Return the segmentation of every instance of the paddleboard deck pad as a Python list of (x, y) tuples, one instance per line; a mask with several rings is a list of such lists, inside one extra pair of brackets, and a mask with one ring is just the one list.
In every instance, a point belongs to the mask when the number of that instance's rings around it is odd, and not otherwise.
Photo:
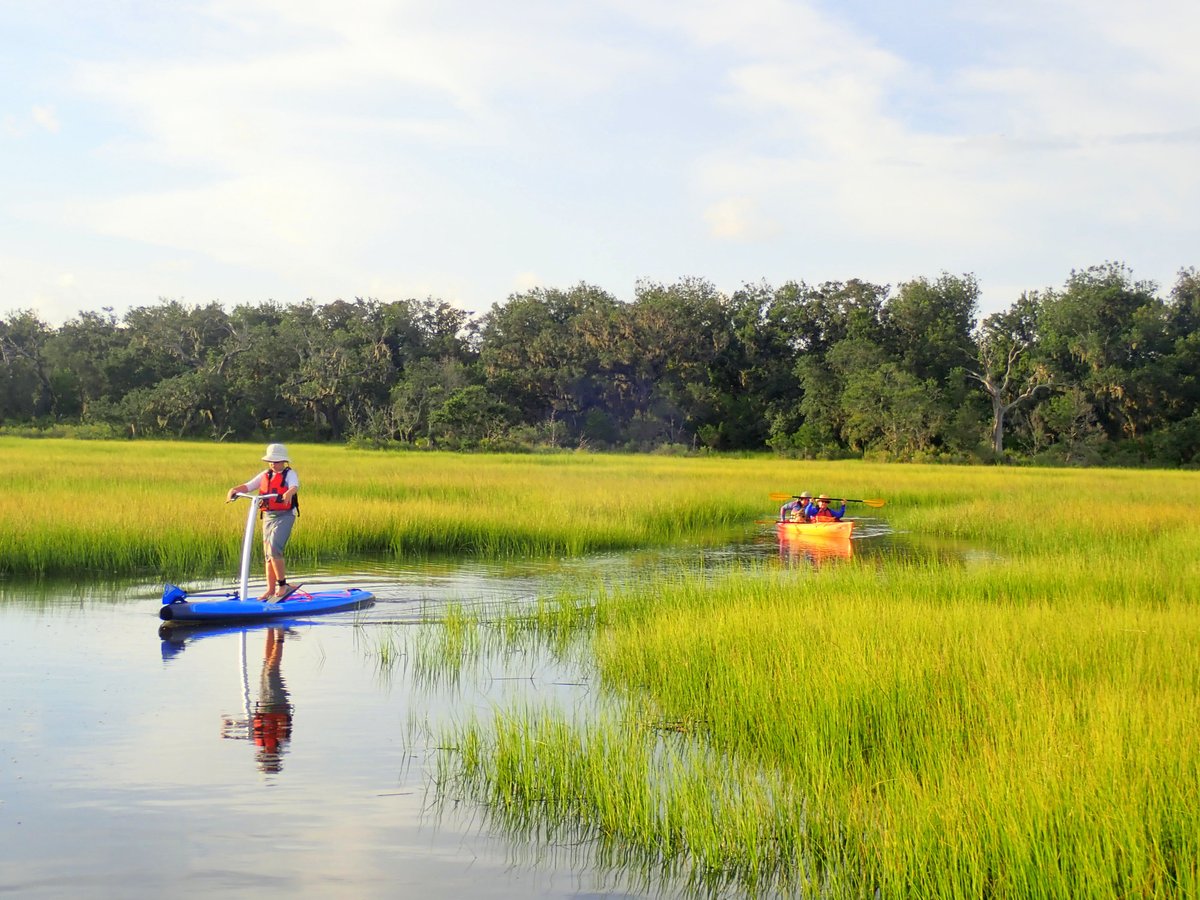
[(160, 619), (167, 623), (227, 622), (231, 623), (303, 618), (314, 615), (367, 608), (374, 604), (374, 594), (359, 588), (351, 588), (309, 592), (300, 587), (286, 599), (278, 601), (241, 600), (236, 592), (222, 595), (198, 595), (192, 599), (182, 588), (169, 584), (164, 588), (163, 603), (159, 612)]

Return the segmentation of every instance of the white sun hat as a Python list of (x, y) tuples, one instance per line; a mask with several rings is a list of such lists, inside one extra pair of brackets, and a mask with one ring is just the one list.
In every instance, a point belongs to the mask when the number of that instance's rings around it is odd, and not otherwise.
[(283, 444), (277, 443), (272, 443), (267, 446), (266, 451), (262, 459), (268, 462), (284, 462), (289, 460), (289, 456), (286, 448)]

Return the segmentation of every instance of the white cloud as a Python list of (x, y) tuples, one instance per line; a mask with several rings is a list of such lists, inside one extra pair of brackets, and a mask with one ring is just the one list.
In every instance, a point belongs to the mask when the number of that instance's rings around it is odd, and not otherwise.
[[(470, 16), (455, 17), (455, 3), (440, 7), (437, 13), (385, 3), (260, 2), (216, 3), (211, 8), (246, 31), (253, 50), (241, 43), (243, 54), (208, 53), (165, 65), (158, 60), (88, 64), (80, 69), (79, 83), (97, 96), (127, 110), (137, 123), (143, 149), (172, 164), (195, 163), (241, 171), (251, 160), (296, 152), (335, 133), (345, 144), (362, 134), (382, 133), (479, 145), (520, 139), (503, 107), (517, 95), (531, 90), (544, 102), (600, 90), (638, 61), (635, 53), (588, 39), (578, 24), (559, 15), (506, 14), (495, 18), (469, 3)], [(274, 36), (279, 33), (295, 37), (290, 43)]]
[(30, 136), (36, 128), (54, 134), (58, 133), (62, 128), (53, 106), (42, 106), (34, 105), (27, 116), (19, 116), (12, 114), (5, 115), (3, 119), (3, 131), (7, 136), (15, 138), (25, 138)]
[(581, 23), (549, 5), (494, 16), (467, 3), (473, 19), (457, 21), (455, 4), (435, 11), (400, 8), (390, 3), (212, 3), (235, 47), (223, 53), (203, 43), (193, 55), (176, 60), (140, 59), (81, 64), (75, 83), (91, 97), (122, 112), (131, 126), (104, 144), (106, 157), (161, 167), (182, 175), (159, 179), (168, 186), (67, 203), (68, 220), (77, 227), (112, 236), (198, 252), (226, 264), (259, 267), (296, 277), (353, 273), (365, 265), (361, 237), (373, 229), (418, 241), (457, 218), (454, 228), (469, 233), (491, 217), (470, 209), (465, 179), (447, 173), (456, 154), (492, 154), (501, 162), (521, 159), (522, 145), (537, 140), (525, 134), (521, 119), (595, 91), (644, 63), (636, 52), (591, 38)]
[(60, 125), (54, 108), (49, 106), (35, 106), (32, 110), (32, 118), (34, 123), (45, 130), (55, 134), (60, 131)]
[(72, 312), (81, 308), (81, 301), (86, 305), (87, 299), (82, 296), (74, 275), (63, 271), (60, 264), (53, 260), (38, 259), (12, 254), (11, 250), (0, 256), (0, 277), (5, 285), (6, 303), (0, 307), (0, 318), (19, 309), (33, 309), (42, 319), (55, 325), (59, 324)]
[[(34, 140), (11, 141), (31, 154), (5, 192), (14, 222), (35, 224), (52, 247), (36, 281), (43, 295), (61, 271), (75, 273), (80, 300), (123, 295), (118, 268), (93, 270), (97, 235), (108, 253), (126, 255), (129, 282), (158, 295), (273, 295), (432, 294), (483, 307), (550, 274), (563, 284), (584, 278), (611, 289), (647, 276), (699, 275), (735, 287), (746, 279), (931, 274), (946, 268), (1037, 288), (1062, 279), (1070, 268), (1113, 257), (1157, 267), (1193, 264), (1200, 182), (1193, 159), (1200, 136), (1200, 55), (1193, 53), (1200, 12), (1168, 0), (1130, 8), (1111, 0), (928, 3), (929, 29), (892, 11), (798, 0), (601, 0), (587, 5), (535, 0), (505, 6), (466, 0), (414, 5), (385, 0), (209, 0), (158, 14), (156, 35), (187, 35), (176, 47), (144, 40), (84, 46), (65, 92), (25, 98), (1, 128), (10, 138), (57, 132), (56, 151), (71, 155), (43, 161)], [(98, 7), (108, 37), (126, 34), (116, 12)], [(60, 79), (57, 54), (45, 54), (41, 84)], [(803, 247), (803, 264), (837, 271), (797, 271), (793, 247)], [(953, 25), (954, 46), (925, 37)]]
[[(1105, 16), (1063, 4), (1048, 20), (1061, 22), (1060, 30), (1041, 36), (1063, 53), (1008, 53), (1015, 63), (996, 66), (986, 60), (1007, 56), (998, 46), (966, 67), (937, 67), (922, 58), (903, 59), (881, 49), (876, 37), (813, 15), (815, 7), (762, 0), (730, 10), (719, 4), (700, 4), (698, 17), (689, 20), (675, 3), (651, 3), (649, 13), (660, 25), (673, 17), (679, 30), (705, 46), (727, 50), (725, 104), (743, 115), (744, 128), (696, 160), (694, 181), (716, 235), (734, 235), (746, 224), (741, 211), (758, 207), (791, 224), (793, 237), (837, 243), (830, 256), (853, 249), (863, 269), (907, 259), (913, 272), (967, 259), (966, 268), (996, 272), (1045, 255), (1046, 245), (1059, 249), (1058, 278), (1073, 266), (1140, 251), (1137, 233), (1167, 222), (1184, 226), (1200, 189), (1200, 179), (1188, 162), (1200, 132), (1186, 125), (1200, 122), (1195, 53), (1155, 54), (1160, 40), (1174, 27), (1170, 16), (1159, 16), (1154, 30), (1125, 13), (1132, 31), (1080, 29), (1080, 25)], [(1020, 4), (1007, 26), (1026, 29), (1037, 17), (1029, 4)], [(1170, 240), (1177, 253), (1192, 252), (1181, 233)]]
[(545, 280), (535, 272), (529, 271), (525, 271), (515, 275), (512, 282), (513, 289), (517, 292), (525, 292), (536, 288), (545, 284)]
[(759, 240), (773, 237), (783, 232), (780, 224), (761, 212), (754, 201), (743, 198), (734, 197), (719, 201), (709, 206), (703, 213), (711, 234), (718, 239), (739, 240)]

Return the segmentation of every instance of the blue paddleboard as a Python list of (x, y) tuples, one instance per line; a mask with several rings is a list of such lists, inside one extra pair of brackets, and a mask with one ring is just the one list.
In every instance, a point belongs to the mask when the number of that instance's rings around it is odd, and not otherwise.
[(358, 588), (308, 592), (301, 587), (284, 601), (268, 602), (253, 599), (241, 600), (236, 593), (223, 595), (218, 599), (189, 599), (187, 592), (169, 583), (165, 588), (159, 617), (167, 623), (229, 622), (233, 623), (302, 618), (320, 614), (366, 608), (374, 604), (374, 594)]
[(374, 605), (374, 595), (358, 588), (306, 592), (299, 584), (294, 592), (282, 601), (263, 601), (251, 599), (248, 584), (250, 559), (257, 509), (266, 496), (242, 492), (229, 499), (250, 499), (242, 546), (239, 590), (221, 594), (190, 594), (184, 589), (169, 583), (165, 585), (159, 617), (168, 624), (224, 623), (231, 624), (305, 618), (320, 614), (359, 609)]

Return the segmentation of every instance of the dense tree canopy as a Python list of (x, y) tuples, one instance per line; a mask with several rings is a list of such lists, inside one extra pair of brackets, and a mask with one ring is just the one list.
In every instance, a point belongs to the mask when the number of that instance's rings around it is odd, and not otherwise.
[(191, 307), (169, 300), (116, 317), (111, 311), (85, 312), (55, 329), (24, 309), (0, 319), (0, 424), (11, 430), (69, 426), (102, 434), (220, 439), (295, 438), (470, 449), (565, 448), (763, 450), (802, 456), (876, 455), (885, 458), (1200, 465), (1200, 274), (1186, 268), (1166, 297), (1118, 263), (1072, 272), (1061, 288), (1024, 292), (1010, 307), (978, 320), (979, 287), (973, 276), (945, 274), (890, 286), (863, 282), (749, 284), (727, 297), (704, 279), (638, 283), (631, 303), (589, 284), (516, 293), (478, 318), (437, 300), (375, 300)]

